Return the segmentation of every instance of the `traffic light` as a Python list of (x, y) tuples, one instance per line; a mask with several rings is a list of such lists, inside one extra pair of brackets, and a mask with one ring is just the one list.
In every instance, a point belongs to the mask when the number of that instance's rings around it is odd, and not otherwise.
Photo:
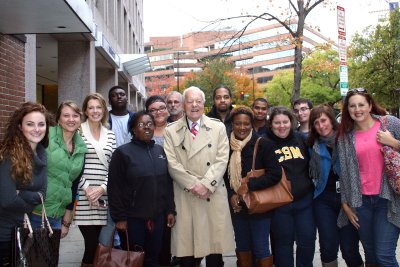
[(240, 93), (240, 100), (244, 100), (244, 93), (242, 90)]

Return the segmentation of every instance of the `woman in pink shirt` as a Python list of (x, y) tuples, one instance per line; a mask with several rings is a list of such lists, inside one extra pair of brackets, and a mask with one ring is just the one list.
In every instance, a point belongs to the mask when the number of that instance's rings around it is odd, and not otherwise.
[(383, 145), (390, 146), (400, 151), (400, 120), (392, 116), (387, 116), (387, 131), (383, 130), (382, 120), (386, 114), (385, 110), (379, 106), (363, 87), (349, 90), (344, 102), (341, 121), (338, 133), (338, 151), (341, 169), (340, 184), (343, 211), (349, 221), (339, 218), (339, 225), (344, 225), (350, 221), (358, 230), (365, 253), (366, 266), (399, 266), (396, 257), (396, 246), (400, 231), (400, 197), (394, 193), (388, 182), (384, 169), (384, 162), (381, 150)]

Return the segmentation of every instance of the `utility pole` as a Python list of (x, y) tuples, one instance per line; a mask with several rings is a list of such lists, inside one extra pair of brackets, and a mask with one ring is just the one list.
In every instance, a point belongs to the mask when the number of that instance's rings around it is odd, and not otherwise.
[(179, 78), (180, 80), (179, 73), (179, 51), (177, 51), (177, 90), (179, 93)]

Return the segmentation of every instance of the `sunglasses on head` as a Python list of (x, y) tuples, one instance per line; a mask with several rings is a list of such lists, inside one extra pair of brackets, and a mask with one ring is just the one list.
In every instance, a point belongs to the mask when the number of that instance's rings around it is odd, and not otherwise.
[(368, 93), (366, 89), (364, 88), (354, 88), (349, 90), (348, 89), (347, 95), (357, 93), (364, 93), (364, 94)]

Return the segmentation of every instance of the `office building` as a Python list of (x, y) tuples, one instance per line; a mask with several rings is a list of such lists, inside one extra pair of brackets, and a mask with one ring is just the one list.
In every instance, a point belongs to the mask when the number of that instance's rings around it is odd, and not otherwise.
[[(149, 94), (179, 85), (179, 89), (183, 89), (184, 76), (189, 73), (199, 71), (204, 67), (204, 60), (219, 56), (224, 57), (230, 62), (234, 63), (236, 67), (246, 71), (250, 79), (256, 79), (259, 84), (264, 84), (271, 79), (278, 70), (294, 68), (294, 45), (291, 37), (287, 30), (280, 24), (272, 24), (267, 26), (246, 30), (242, 35), (235, 31), (219, 32), (207, 32), (189, 33), (185, 34), (181, 37), (177, 36), (165, 37), (150, 37), (149, 42), (145, 43), (145, 51), (148, 55), (152, 66), (152, 70), (145, 73), (146, 85), (146, 89)], [(316, 30), (306, 25), (304, 29), (303, 48), (304, 53), (309, 51), (319, 44), (326, 43), (331, 41)], [(295, 30), (296, 25), (290, 25)]]
[(144, 53), (143, 0), (37, 0), (33, 1), (19, 0), (5, 0), (0, 2), (0, 139), (8, 117), (23, 101), (35, 101), (43, 103), (49, 110), (55, 111), (60, 102), (68, 99), (76, 101), (80, 106), (88, 93), (99, 92), (107, 99), (109, 88), (118, 84), (128, 91), (129, 109), (136, 110), (143, 107), (145, 99), (144, 72), (150, 68), (148, 57)]

